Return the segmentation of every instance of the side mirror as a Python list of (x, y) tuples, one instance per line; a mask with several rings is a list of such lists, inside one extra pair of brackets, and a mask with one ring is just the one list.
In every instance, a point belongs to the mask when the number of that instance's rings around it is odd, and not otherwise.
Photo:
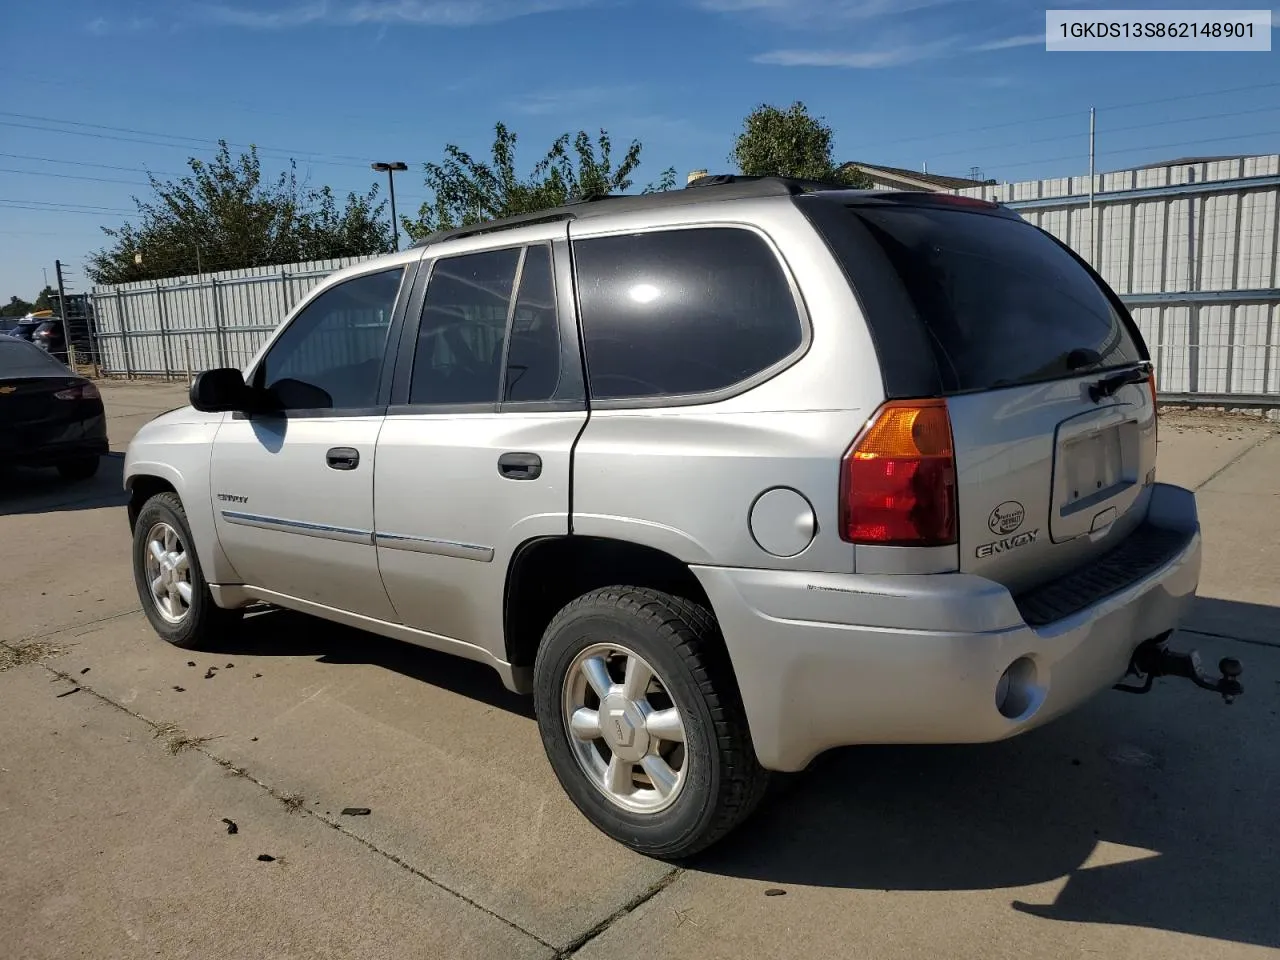
[(250, 405), (251, 391), (245, 382), (241, 370), (233, 368), (219, 368), (202, 372), (195, 377), (189, 392), (190, 403), (197, 410), (204, 412), (246, 411)]

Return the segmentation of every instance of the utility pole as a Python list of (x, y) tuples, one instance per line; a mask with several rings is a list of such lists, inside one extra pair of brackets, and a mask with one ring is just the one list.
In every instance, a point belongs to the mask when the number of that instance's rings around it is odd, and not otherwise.
[(375, 162), (371, 164), (371, 169), (378, 172), (386, 172), (388, 176), (392, 228), (393, 250), (399, 251), (399, 227), (396, 210), (394, 187), (394, 172), (402, 172), (408, 170), (407, 164), (403, 162)]
[(41, 290), (48, 288), (49, 284), (48, 283), (47, 268), (42, 267), (42, 271), (44, 279), (44, 285)]
[(59, 302), (59, 311), (63, 337), (63, 345), (67, 353), (67, 361), (71, 362), (72, 350), (72, 340), (69, 322), (68, 311), (63, 272), (63, 266), (60, 260), (55, 260), (55, 273), (57, 282)]
[(1094, 204), (1095, 154), (1095, 108), (1091, 106), (1089, 115), (1090, 119), (1089, 128), (1089, 223), (1090, 234), (1089, 259), (1090, 264), (1097, 264), (1096, 249), (1097, 232), (1095, 226)]

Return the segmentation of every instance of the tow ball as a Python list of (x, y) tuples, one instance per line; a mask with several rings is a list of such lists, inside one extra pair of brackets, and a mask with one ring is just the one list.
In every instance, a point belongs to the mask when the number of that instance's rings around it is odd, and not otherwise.
[(1234, 658), (1226, 657), (1219, 661), (1219, 678), (1214, 678), (1204, 672), (1198, 651), (1177, 652), (1167, 648), (1168, 633), (1143, 642), (1135, 649), (1124, 678), (1135, 677), (1136, 683), (1120, 682), (1114, 688), (1126, 693), (1145, 694), (1151, 690), (1155, 677), (1172, 676), (1188, 679), (1201, 688), (1219, 693), (1228, 705), (1244, 691), (1239, 679), (1242, 669), (1240, 662)]

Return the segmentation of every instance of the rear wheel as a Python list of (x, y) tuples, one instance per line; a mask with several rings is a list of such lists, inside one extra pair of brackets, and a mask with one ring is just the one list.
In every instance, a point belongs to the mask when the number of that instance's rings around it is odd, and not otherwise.
[(535, 664), (535, 705), (544, 748), (562, 786), (579, 809), (603, 832), (640, 853), (666, 858), (688, 857), (717, 841), (752, 813), (767, 788), (768, 775), (756, 760), (744, 714), (716, 622), (703, 606), (658, 591), (627, 587), (610, 587), (582, 596), (560, 611), (546, 630)]
[(134, 528), (133, 555), (134, 578), (143, 609), (155, 631), (166, 641), (178, 647), (197, 648), (208, 646), (225, 630), (240, 620), (241, 610), (224, 610), (215, 604), (201, 570), (183, 505), (175, 493), (165, 492), (151, 497), (140, 510)]
[(96, 456), (82, 457), (57, 463), (58, 471), (62, 478), (71, 481), (77, 481), (89, 479), (98, 473), (100, 458)]

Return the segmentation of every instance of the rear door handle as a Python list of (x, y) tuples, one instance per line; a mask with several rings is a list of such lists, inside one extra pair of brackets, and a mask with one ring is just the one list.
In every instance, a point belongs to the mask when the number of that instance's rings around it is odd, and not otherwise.
[(328, 450), (326, 454), (326, 462), (329, 467), (336, 470), (353, 470), (358, 467), (360, 459), (359, 451), (349, 447), (336, 447)]
[(537, 454), (518, 452), (509, 452), (501, 455), (498, 461), (499, 473), (504, 477), (516, 480), (531, 480), (536, 479), (540, 476), (542, 468), (541, 458)]

